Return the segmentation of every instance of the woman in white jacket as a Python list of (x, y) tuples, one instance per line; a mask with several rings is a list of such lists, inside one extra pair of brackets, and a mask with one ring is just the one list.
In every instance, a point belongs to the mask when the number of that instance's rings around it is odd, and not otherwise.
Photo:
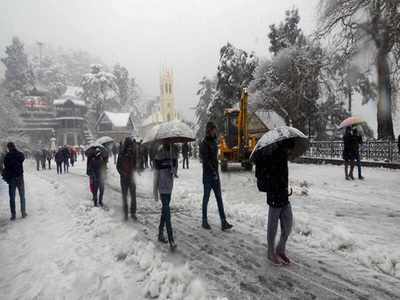
[[(159, 230), (158, 241), (164, 243), (169, 243), (171, 250), (174, 250), (177, 246), (174, 240), (171, 222), (170, 205), (171, 197), (177, 163), (177, 159), (171, 155), (171, 144), (165, 143), (159, 147), (155, 156), (154, 187), (154, 197), (157, 202), (160, 194), (162, 205), (161, 216)], [(164, 234), (164, 226), (167, 228), (168, 240), (165, 239)]]

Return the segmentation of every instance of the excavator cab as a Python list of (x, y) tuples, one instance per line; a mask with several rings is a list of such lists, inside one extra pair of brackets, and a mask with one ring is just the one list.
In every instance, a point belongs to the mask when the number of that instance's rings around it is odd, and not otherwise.
[(226, 109), (225, 112), (225, 126), (224, 135), (220, 138), (219, 149), (221, 168), (222, 171), (228, 171), (228, 163), (240, 163), (247, 170), (252, 170), (252, 165), (249, 159), (251, 153), (255, 146), (256, 142), (254, 137), (249, 136), (248, 131), (248, 112), (247, 108), (248, 104), (248, 97), (247, 90), (243, 89), (240, 101), (240, 108)]

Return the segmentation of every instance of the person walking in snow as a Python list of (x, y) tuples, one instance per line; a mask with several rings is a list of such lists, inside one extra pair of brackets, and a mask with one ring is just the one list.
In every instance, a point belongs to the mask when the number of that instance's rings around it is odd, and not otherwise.
[(111, 151), (113, 155), (114, 160), (114, 164), (117, 164), (118, 148), (117, 144), (115, 143), (114, 142), (111, 150)]
[(189, 161), (190, 147), (188, 143), (184, 143), (182, 146), (182, 150), (183, 164), (183, 169), (185, 169), (185, 166), (188, 170), (189, 168)]
[(42, 170), (45, 170), (46, 169), (46, 165), (47, 155), (48, 154), (46, 149), (42, 149), (41, 154), (41, 166)]
[[(266, 192), (267, 198), (267, 203), (269, 207), (267, 229), (268, 251), (268, 258), (274, 265), (287, 264), (291, 262), (286, 253), (286, 243), (291, 232), (293, 221), (292, 209), (289, 201), (288, 184), (288, 150), (294, 148), (293, 140), (288, 139), (277, 143), (277, 147), (267, 156), (255, 155), (254, 160), (256, 167), (257, 184), (260, 191)], [(279, 220), (281, 227), (281, 233), (278, 245), (275, 248), (275, 242)]]
[(4, 168), (2, 172), (2, 176), (4, 180), (8, 183), (9, 187), (9, 200), (10, 204), (11, 216), (10, 220), (16, 220), (16, 209), (15, 204), (16, 190), (18, 189), (20, 200), (20, 206), (22, 218), (24, 218), (27, 216), (26, 209), (25, 188), (24, 183), (24, 179), (23, 172), (24, 174), (23, 164), (25, 157), (22, 152), (18, 151), (14, 143), (10, 142), (7, 145), (8, 152), (4, 158)]
[(36, 162), (36, 168), (38, 172), (40, 169), (42, 158), (42, 152), (38, 150), (34, 150), (33, 155)]
[(64, 173), (68, 173), (69, 171), (69, 161), (71, 154), (70, 156), (70, 152), (68, 146), (65, 145), (62, 151), (63, 155), (63, 161)]
[(55, 157), (56, 166), (57, 170), (57, 174), (62, 174), (62, 164), (64, 161), (64, 153), (62, 148), (60, 146), (56, 153), (54, 159)]
[(362, 169), (360, 155), (360, 149), (359, 149), (363, 142), (362, 137), (357, 128), (354, 128), (352, 134), (352, 150), (354, 154), (355, 160), (357, 164), (358, 170), (358, 178), (361, 180), (365, 179), (364, 178), (362, 175)]
[(136, 186), (135, 182), (134, 173), (136, 169), (136, 151), (135, 146), (131, 138), (127, 137), (124, 142), (124, 144), (118, 156), (117, 163), (117, 170), (120, 175), (120, 181), (122, 194), (123, 206), (124, 219), (128, 221), (128, 191), (130, 194), (131, 200), (130, 211), (132, 220), (137, 220), (136, 213), (137, 204), (136, 201)]
[[(170, 204), (173, 187), (175, 169), (177, 164), (177, 160), (171, 157), (171, 150), (172, 144), (165, 143), (159, 147), (155, 155), (154, 168), (155, 168), (154, 175), (154, 184), (153, 188), (155, 200), (158, 201), (160, 195), (162, 206), (158, 236), (158, 241), (162, 243), (167, 243), (169, 242), (171, 250), (174, 250), (177, 246), (174, 240), (171, 221)], [(167, 230), (168, 240), (165, 239), (164, 234), (164, 226)]]
[(219, 172), (218, 156), (217, 133), (217, 128), (213, 122), (208, 122), (206, 126), (206, 136), (200, 146), (200, 156), (202, 161), (203, 171), (203, 181), (204, 191), (202, 207), (202, 227), (205, 229), (210, 230), (211, 228), (208, 222), (207, 213), (207, 209), (211, 191), (213, 189), (216, 198), (221, 224), (221, 228), (223, 231), (232, 228), (233, 226), (227, 222), (224, 210)]
[[(343, 137), (343, 142), (344, 146), (343, 153), (343, 157), (345, 164), (345, 179), (347, 180), (354, 179), (353, 173), (355, 164), (355, 156), (353, 139), (351, 127), (346, 127), (344, 136)], [(350, 165), (350, 169), (349, 171), (349, 167)]]
[(93, 197), (94, 205), (96, 208), (99, 204), (103, 208), (103, 198), (105, 187), (106, 167), (107, 160), (103, 157), (101, 149), (96, 149), (94, 155), (89, 156), (87, 159), (87, 176), (91, 177), (91, 181), (93, 185)]
[(53, 151), (49, 150), (47, 150), (46, 160), (47, 160), (48, 165), (48, 169), (51, 170), (51, 160), (52, 160), (54, 155)]

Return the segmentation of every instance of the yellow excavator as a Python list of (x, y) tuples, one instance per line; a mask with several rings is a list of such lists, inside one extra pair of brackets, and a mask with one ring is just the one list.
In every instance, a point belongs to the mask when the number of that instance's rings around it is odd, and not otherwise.
[(221, 167), (221, 171), (226, 172), (228, 169), (228, 164), (233, 163), (239, 163), (247, 170), (252, 171), (253, 166), (249, 159), (250, 155), (254, 148), (257, 141), (255, 136), (250, 136), (248, 129), (248, 93), (246, 87), (242, 91), (240, 102), (240, 108), (225, 109), (225, 131), (223, 136), (221, 136), (219, 144), (219, 156)]

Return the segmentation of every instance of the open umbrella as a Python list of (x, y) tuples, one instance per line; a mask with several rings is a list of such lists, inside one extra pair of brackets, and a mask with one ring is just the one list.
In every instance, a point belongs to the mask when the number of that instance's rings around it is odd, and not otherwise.
[(144, 144), (150, 143), (154, 141), (159, 128), (159, 125), (155, 125), (150, 129), (144, 137), (143, 141), (143, 145)]
[(180, 143), (191, 142), (195, 140), (193, 131), (189, 127), (189, 126), (184, 123), (180, 121), (171, 121), (169, 122), (161, 123), (154, 137), (154, 141), (162, 143), (164, 142), (171, 143)]
[(108, 158), (108, 152), (106, 148), (102, 145), (95, 142), (87, 146), (85, 150), (85, 153), (87, 157), (94, 155), (95, 155), (97, 149), (98, 149), (102, 152), (101, 154), (104, 158)]
[(361, 118), (356, 116), (353, 117), (350, 117), (344, 120), (339, 126), (339, 128), (343, 128), (355, 125), (358, 125), (366, 122)]
[(111, 137), (107, 136), (105, 136), (98, 138), (95, 142), (95, 143), (103, 145), (106, 145), (114, 142), (114, 141)]
[(250, 159), (253, 160), (255, 153), (261, 152), (261, 154), (269, 155), (274, 150), (279, 147), (278, 142), (286, 140), (292, 140), (294, 144), (293, 148), (289, 152), (289, 159), (292, 160), (300, 156), (305, 153), (308, 148), (309, 144), (309, 140), (302, 132), (295, 128), (286, 126), (282, 126), (271, 130), (263, 135), (257, 143), (255, 148), (251, 154)]

